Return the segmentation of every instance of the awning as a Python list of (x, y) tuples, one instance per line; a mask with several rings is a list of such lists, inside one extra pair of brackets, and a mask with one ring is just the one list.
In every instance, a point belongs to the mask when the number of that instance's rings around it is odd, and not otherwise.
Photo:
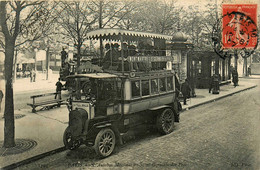
[(172, 36), (161, 34), (144, 32), (134, 31), (120, 29), (110, 28), (106, 28), (102, 29), (99, 29), (92, 31), (87, 34), (87, 38), (90, 39), (98, 39), (100, 38), (108, 40), (120, 40), (121, 35), (123, 35), (123, 40), (128, 41), (138, 41), (139, 38), (155, 38), (160, 39), (171, 40), (172, 38)]
[(89, 78), (102, 79), (111, 78), (115, 78), (119, 76), (113, 74), (107, 73), (88, 73), (86, 74), (80, 74), (67, 76), (67, 78)]
[(35, 63), (35, 60), (32, 58), (27, 58), (23, 56), (25, 55), (21, 54), (18, 54), (16, 63), (19, 64), (31, 63)]

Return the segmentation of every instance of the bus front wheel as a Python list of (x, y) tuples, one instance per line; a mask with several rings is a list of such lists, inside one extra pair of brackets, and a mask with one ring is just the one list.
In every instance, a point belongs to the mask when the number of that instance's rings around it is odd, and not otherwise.
[(103, 158), (111, 155), (114, 150), (115, 146), (116, 140), (114, 132), (109, 128), (105, 128), (107, 129), (102, 129), (97, 135), (95, 141), (95, 143), (94, 148), (98, 156), (103, 157)]

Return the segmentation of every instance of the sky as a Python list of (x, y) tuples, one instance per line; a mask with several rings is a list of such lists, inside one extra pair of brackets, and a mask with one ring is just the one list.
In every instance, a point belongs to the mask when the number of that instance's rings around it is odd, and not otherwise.
[[(213, 3), (211, 4), (217, 3), (220, 8), (220, 5), (223, 3), (242, 4), (258, 4), (258, 10), (259, 12), (260, 0), (177, 0), (176, 5), (181, 6), (198, 5), (201, 10), (206, 10), (205, 5), (208, 3)], [(167, 0), (165, 1), (169, 1), (171, 0)]]

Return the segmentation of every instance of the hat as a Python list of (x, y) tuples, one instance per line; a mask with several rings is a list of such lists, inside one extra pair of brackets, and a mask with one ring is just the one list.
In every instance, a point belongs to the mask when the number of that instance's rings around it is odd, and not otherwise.
[(106, 49), (109, 49), (110, 48), (110, 44), (108, 42), (105, 46)]
[(120, 46), (118, 43), (114, 43), (112, 46), (112, 47), (117, 48)]

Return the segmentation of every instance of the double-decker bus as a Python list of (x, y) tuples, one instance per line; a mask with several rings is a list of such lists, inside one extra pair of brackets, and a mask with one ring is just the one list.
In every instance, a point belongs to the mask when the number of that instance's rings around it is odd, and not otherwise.
[[(166, 56), (165, 48), (153, 47), (157, 43), (147, 46), (156, 48), (141, 49), (130, 47), (132, 43), (140, 43), (141, 40), (148, 39), (157, 39), (162, 43), (172, 38), (166, 35), (147, 33), (116, 29), (101, 29), (89, 32), (89, 39), (97, 39), (109, 40), (112, 42), (120, 41), (121, 50), (112, 52), (108, 50), (108, 54), (103, 61), (102, 71), (73, 75), (66, 77), (75, 83), (76, 91), (75, 95), (70, 98), (69, 113), (69, 125), (65, 131), (63, 140), (66, 147), (72, 150), (83, 144), (94, 147), (97, 154), (102, 157), (106, 157), (112, 154), (116, 144), (122, 144), (122, 136), (130, 130), (145, 124), (155, 126), (161, 134), (170, 134), (174, 129), (175, 122), (179, 122), (180, 117), (179, 115), (180, 109), (176, 89), (176, 80), (175, 73), (167, 66), (172, 59), (171, 56)], [(135, 50), (135, 53), (131, 53), (130, 50)], [(83, 83), (84, 85), (84, 90), (81, 89)]]

